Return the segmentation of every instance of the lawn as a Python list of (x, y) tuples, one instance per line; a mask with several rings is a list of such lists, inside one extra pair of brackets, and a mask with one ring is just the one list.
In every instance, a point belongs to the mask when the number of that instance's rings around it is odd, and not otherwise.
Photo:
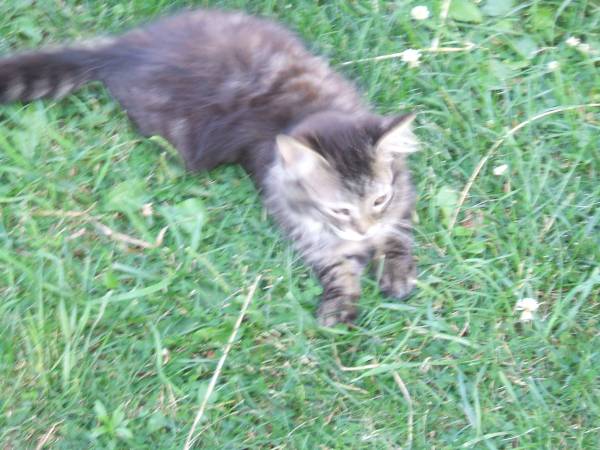
[[(0, 106), (0, 449), (81, 448), (163, 449), (182, 448), (246, 300), (251, 301), (195, 432), (197, 448), (416, 449), (600, 449), (600, 5), (593, 0), (453, 1), (448, 19), (440, 18), (441, 1), (330, 0), (185, 2), (147, 1), (4, 0), (0, 5), (0, 54), (119, 31), (191, 3), (242, 9), (276, 18), (298, 31), (315, 51), (328, 56), (336, 68), (357, 82), (379, 112), (415, 109), (422, 150), (410, 157), (419, 196), (415, 228), (419, 269), (418, 290), (403, 303), (383, 297), (367, 277), (356, 327), (320, 329), (313, 316), (320, 291), (318, 282), (273, 226), (248, 178), (235, 166), (203, 174), (186, 174), (177, 156), (158, 139), (142, 139), (103, 88), (94, 84), (63, 100)], [(427, 50), (438, 37), (438, 51), (423, 51), (418, 67), (411, 67), (399, 57), (367, 59), (414, 49)], [(526, 297), (540, 303), (532, 321), (522, 321), (515, 304)], [(410, 17), (412, 7), (428, 5), (432, 16), (419, 22)]]

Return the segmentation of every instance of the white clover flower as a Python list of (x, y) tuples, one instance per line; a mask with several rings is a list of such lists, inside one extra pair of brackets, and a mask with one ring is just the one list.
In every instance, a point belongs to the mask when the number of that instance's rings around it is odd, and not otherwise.
[(500, 176), (504, 174), (507, 170), (508, 169), (508, 165), (507, 164), (503, 164), (498, 166), (493, 169), (493, 174), (496, 176)]
[(414, 20), (424, 20), (429, 18), (430, 14), (429, 9), (425, 6), (419, 5), (421, 6), (415, 6), (411, 11), (411, 15)]
[(153, 215), (153, 207), (152, 203), (147, 203), (143, 205), (142, 210), (142, 215), (146, 217), (149, 217)]
[(560, 66), (559, 62), (554, 60), (547, 63), (547, 69), (550, 71), (556, 71)]
[(420, 61), (421, 53), (419, 50), (412, 49), (408, 49), (402, 52), (401, 57), (402, 61), (407, 63), (409, 67), (414, 68), (419, 66), (420, 65)]
[(518, 301), (516, 305), (516, 310), (522, 311), (520, 318), (520, 321), (524, 322), (528, 322), (533, 320), (533, 314), (539, 307), (539, 303), (535, 299), (531, 298), (525, 298)]
[(523, 310), (520, 317), (520, 321), (523, 322), (529, 322), (533, 320), (533, 313), (527, 310)]
[(590, 53), (591, 49), (591, 48), (590, 44), (586, 43), (580, 43), (577, 47), (577, 49), (583, 53)]
[(565, 41), (565, 42), (568, 46), (575, 47), (579, 46), (579, 45), (581, 42), (579, 38), (572, 36)]

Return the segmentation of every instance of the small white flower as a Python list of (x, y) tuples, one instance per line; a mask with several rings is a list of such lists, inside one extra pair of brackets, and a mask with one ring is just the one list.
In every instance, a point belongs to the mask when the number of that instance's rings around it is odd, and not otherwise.
[(493, 169), (493, 174), (496, 176), (500, 176), (504, 174), (507, 170), (508, 169), (508, 165), (507, 164), (503, 164), (498, 166)]
[(420, 64), (421, 51), (413, 49), (408, 49), (404, 51), (403, 51), (401, 55), (401, 57), (402, 61), (407, 63), (411, 68), (418, 67)]
[(521, 312), (520, 321), (523, 322), (529, 322), (533, 320), (533, 313), (530, 311), (525, 310)]
[(560, 66), (559, 62), (554, 60), (555, 61), (552, 61), (548, 62), (547, 67), (548, 70), (551, 71), (556, 71)]
[(535, 299), (531, 298), (525, 298), (518, 301), (516, 305), (516, 309), (522, 312), (520, 317), (520, 321), (524, 322), (528, 322), (533, 320), (533, 314), (539, 307), (539, 303)]
[(531, 312), (535, 311), (539, 308), (539, 304), (536, 299), (530, 298), (525, 298), (518, 301), (516, 307), (519, 310), (527, 310)]
[(568, 46), (574, 47), (578, 46), (581, 42), (579, 38), (573, 36), (571, 37), (570, 37), (565, 41)]
[(577, 49), (583, 53), (590, 53), (591, 49), (591, 48), (590, 44), (586, 43), (580, 43), (577, 47)]
[(144, 204), (142, 208), (142, 215), (146, 217), (149, 217), (153, 215), (153, 210), (152, 203), (146, 203), (148, 204)]
[(429, 9), (428, 10), (427, 6), (424, 6), (420, 5), (422, 6), (415, 6), (411, 11), (411, 15), (414, 20), (424, 20), (428, 18), (429, 18), (430, 14)]

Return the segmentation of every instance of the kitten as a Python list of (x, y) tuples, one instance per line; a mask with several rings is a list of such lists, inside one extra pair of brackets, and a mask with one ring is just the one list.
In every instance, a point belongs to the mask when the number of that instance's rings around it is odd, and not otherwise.
[(414, 286), (415, 267), (411, 253), (411, 217), (415, 198), (404, 156), (417, 149), (417, 141), (410, 128), (414, 115), (383, 117), (368, 110), (354, 86), (331, 69), (324, 60), (309, 53), (294, 34), (274, 22), (242, 14), (212, 10), (196, 10), (167, 18), (115, 38), (103, 39), (60, 49), (27, 53), (0, 59), (0, 102), (29, 101), (45, 97), (59, 99), (92, 80), (103, 82), (144, 136), (161, 135), (177, 148), (190, 171), (208, 170), (224, 163), (238, 163), (250, 174), (263, 196), (265, 204), (319, 278), (325, 290), (316, 316), (324, 327), (356, 318), (361, 274), (372, 258), (384, 258), (380, 287), (385, 294), (399, 298), (408, 294)]

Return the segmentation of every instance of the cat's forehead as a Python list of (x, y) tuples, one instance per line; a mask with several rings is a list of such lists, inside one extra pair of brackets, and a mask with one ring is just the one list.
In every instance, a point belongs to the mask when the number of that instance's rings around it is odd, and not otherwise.
[(327, 160), (338, 177), (348, 189), (362, 191), (366, 189), (373, 178), (377, 178), (379, 170), (375, 146), (381, 132), (381, 128), (377, 122), (368, 118), (322, 117), (313, 127), (303, 130), (303, 137), (309, 147), (317, 152)]

